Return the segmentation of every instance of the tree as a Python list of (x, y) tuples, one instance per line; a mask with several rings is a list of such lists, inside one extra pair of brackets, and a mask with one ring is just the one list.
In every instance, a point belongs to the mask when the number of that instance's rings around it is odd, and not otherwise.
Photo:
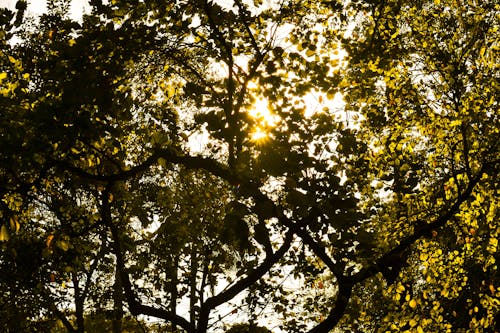
[(265, 328), (254, 325), (248, 324), (235, 324), (227, 331), (225, 332), (230, 333), (266, 333), (271, 332)]
[[(492, 2), (423, 1), (407, 4), (397, 1), (325, 1), (233, 2), (231, 7), (215, 1), (91, 1), (92, 11), (78, 23), (67, 18), (68, 2), (53, 0), (37, 23), (22, 23), (22, 13), (2, 12), (0, 68), (1, 89), (0, 175), (2, 312), (9, 330), (25, 329), (57, 317), (69, 332), (82, 332), (102, 313), (116, 333), (124, 330), (127, 314), (162, 319), (171, 332), (214, 332), (237, 320), (263, 321), (266, 314), (289, 332), (327, 332), (337, 328), (367, 331), (494, 331), (498, 324), (498, 179), (498, 4)], [(341, 96), (346, 105), (332, 105)]]
[[(360, 84), (347, 87), (353, 97), (352, 108), (362, 107), (366, 118), (360, 127), (370, 138), (370, 143), (379, 152), (371, 161), (371, 169), (378, 173), (380, 189), (390, 190), (394, 200), (379, 203), (382, 207), (377, 224), (382, 236), (389, 231), (423, 236), (417, 240), (413, 235), (407, 241), (412, 244), (411, 253), (399, 255), (410, 263), (393, 287), (381, 291), (385, 300), (379, 312), (368, 320), (372, 330), (418, 330), (429, 331), (492, 330), (498, 329), (498, 309), (496, 305), (498, 280), (495, 265), (499, 257), (495, 243), (498, 236), (495, 208), (498, 184), (492, 177), (498, 169), (497, 143), (488, 139), (497, 136), (498, 120), (496, 95), (498, 75), (498, 6), (492, 3), (475, 4), (463, 3), (454, 7), (449, 2), (401, 6), (397, 3), (366, 5), (360, 9), (371, 22), (361, 28), (371, 31), (368, 38), (360, 43), (352, 43), (350, 53), (360, 65), (360, 73), (352, 69), (350, 79)], [(382, 270), (384, 277), (394, 281), (398, 274)], [(399, 240), (399, 249), (404, 250), (409, 247)], [(362, 306), (360, 311), (369, 317), (370, 311)], [(366, 325), (360, 315), (360, 325)], [(363, 294), (375, 288), (370, 286)]]

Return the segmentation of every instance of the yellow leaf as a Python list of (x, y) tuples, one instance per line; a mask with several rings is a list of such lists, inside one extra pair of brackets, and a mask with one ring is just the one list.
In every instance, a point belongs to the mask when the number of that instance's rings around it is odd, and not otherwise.
[(9, 239), (9, 234), (6, 226), (5, 225), (2, 225), (1, 229), (0, 227), (0, 241), (8, 241)]
[(50, 247), (54, 237), (54, 235), (50, 235), (47, 237), (46, 246), (49, 247)]
[(167, 166), (167, 161), (163, 158), (159, 158), (158, 161), (158, 165), (159, 165), (164, 168)]
[(69, 247), (69, 242), (64, 240), (61, 240), (57, 242), (57, 246), (63, 250), (63, 251), (67, 251), (68, 250), (70, 246)]
[(10, 218), (10, 224), (11, 230), (15, 230), (16, 234), (19, 231), (20, 227), (20, 222), (19, 224), (17, 216)]
[(498, 239), (493, 237), (489, 239), (489, 244), (488, 242), (487, 250), (491, 253), (495, 253), (497, 252), (498, 244)]
[(495, 293), (495, 289), (494, 285), (490, 284), (489, 287), (490, 292), (493, 294)]
[(4, 79), (8, 77), (6, 76), (8, 76), (6, 72), (2, 72), (1, 74), (0, 72), (0, 82)]
[(415, 308), (417, 305), (417, 303), (415, 299), (413, 299), (409, 302), (409, 305), (411, 308)]

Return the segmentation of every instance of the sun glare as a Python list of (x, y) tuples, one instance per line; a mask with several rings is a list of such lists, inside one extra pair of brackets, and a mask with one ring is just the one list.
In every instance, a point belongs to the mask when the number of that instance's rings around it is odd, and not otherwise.
[(276, 124), (278, 117), (272, 113), (269, 107), (268, 101), (265, 99), (259, 99), (254, 103), (253, 108), (249, 110), (249, 114), (255, 119), (259, 121), (262, 125), (274, 127)]
[(257, 100), (254, 104), (252, 108), (248, 111), (249, 115), (255, 120), (257, 124), (252, 131), (250, 136), (252, 141), (262, 141), (268, 137), (268, 129), (275, 127), (279, 119), (279, 117), (273, 114), (269, 107), (269, 103), (266, 99), (262, 98)]
[(255, 142), (261, 142), (268, 138), (268, 133), (267, 135), (266, 131), (259, 127), (257, 127), (251, 134), (251, 140)]

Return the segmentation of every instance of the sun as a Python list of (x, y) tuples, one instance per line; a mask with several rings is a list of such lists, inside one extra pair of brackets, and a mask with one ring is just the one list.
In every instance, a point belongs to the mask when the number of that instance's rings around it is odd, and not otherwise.
[(264, 98), (259, 98), (248, 111), (248, 114), (252, 117), (256, 124), (251, 131), (250, 136), (251, 141), (257, 142), (261, 142), (269, 138), (269, 130), (275, 127), (279, 121), (279, 117), (272, 112), (269, 106), (268, 100)]
[(261, 142), (265, 141), (268, 137), (268, 133), (263, 129), (259, 127), (257, 127), (252, 131), (250, 135), (251, 141), (257, 142)]

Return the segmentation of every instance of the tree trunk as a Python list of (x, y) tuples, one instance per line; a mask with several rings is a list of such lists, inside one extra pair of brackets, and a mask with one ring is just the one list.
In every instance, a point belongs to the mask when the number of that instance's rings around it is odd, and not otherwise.
[[(171, 296), (171, 300), (170, 309), (172, 313), (176, 313), (176, 309), (178, 294), (177, 288), (178, 282), (178, 272), (179, 256), (175, 256), (173, 262), (173, 271), (174, 271), (172, 279)], [(173, 323), (171, 327), (171, 332), (173, 333), (177, 333), (177, 326)]]
[(191, 250), (191, 254), (190, 277), (189, 286), (190, 284), (190, 323), (196, 323), (196, 317), (197, 313), (196, 309), (197, 299), (197, 273), (198, 267), (197, 252), (195, 246), (193, 245)]
[(114, 308), (112, 324), (112, 333), (120, 333), (122, 332), (123, 308), (123, 296), (121, 280), (118, 268), (115, 268), (115, 282), (113, 288), (113, 296)]
[(84, 328), (84, 302), (85, 296), (81, 294), (79, 283), (79, 280), (76, 272), (72, 272), (72, 277), (74, 290), (75, 308), (76, 324), (76, 328), (75, 332), (82, 333), (84, 333), (85, 329)]

